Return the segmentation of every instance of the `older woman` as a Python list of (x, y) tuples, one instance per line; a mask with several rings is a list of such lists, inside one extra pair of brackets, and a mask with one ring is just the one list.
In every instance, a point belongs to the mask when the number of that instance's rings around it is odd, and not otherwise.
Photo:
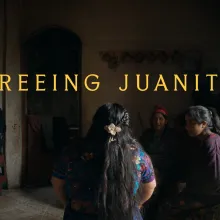
[(194, 219), (190, 213), (197, 217), (203, 215), (202, 219), (209, 220), (216, 219), (220, 219), (220, 206), (219, 208), (220, 200), (220, 124), (220, 119), (214, 108), (213, 110), (202, 106), (192, 106), (187, 111), (185, 115), (186, 125), (186, 129), (190, 137), (194, 138), (196, 142), (193, 144), (186, 146), (185, 161), (182, 161), (185, 168), (185, 173), (186, 188), (182, 193), (172, 199), (168, 203), (169, 211), (166, 218), (165, 213), (161, 213), (161, 219), (165, 220), (167, 219)]
[(158, 201), (165, 197), (169, 196), (177, 190), (177, 186), (175, 183), (173, 186), (173, 178), (174, 178), (173, 174), (176, 161), (175, 162), (177, 146), (178, 145), (176, 140), (177, 138), (176, 132), (168, 126), (168, 112), (164, 107), (160, 106), (156, 106), (153, 112), (150, 120), (151, 128), (147, 129), (140, 137), (140, 141), (142, 145), (145, 150), (150, 156), (154, 166), (158, 184), (157, 192), (150, 204), (149, 211), (147, 215), (147, 219), (154, 219), (155, 214), (158, 208)]
[(175, 154), (176, 144), (176, 135), (173, 129), (171, 129), (168, 125), (168, 113), (166, 109), (164, 107), (160, 106), (156, 106), (153, 112), (150, 120), (151, 124), (151, 128), (150, 128), (143, 132), (143, 133), (140, 138), (140, 141), (142, 145), (145, 150), (150, 156), (154, 165), (154, 168), (159, 172), (161, 177), (165, 177), (167, 172), (169, 172), (172, 165), (172, 162), (174, 158), (173, 155)]

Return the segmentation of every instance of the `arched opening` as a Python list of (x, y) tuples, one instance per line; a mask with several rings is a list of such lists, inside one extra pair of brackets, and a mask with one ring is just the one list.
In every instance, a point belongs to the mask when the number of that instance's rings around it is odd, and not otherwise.
[[(49, 184), (49, 180), (54, 160), (61, 152), (63, 148), (70, 143), (72, 139), (80, 134), (80, 130), (81, 121), (80, 117), (81, 113), (80, 108), (81, 104), (80, 93), (81, 54), (82, 50), (82, 45), (78, 36), (68, 30), (57, 27), (51, 27), (36, 33), (27, 40), (22, 48), (23, 54), (23, 70), (28, 73), (28, 91), (25, 95), (24, 102), (25, 121), (24, 125), (23, 160), (23, 172), (22, 185), (32, 187), (45, 186)], [(74, 74), (78, 74), (78, 92), (74, 91), (70, 83), (68, 84), (69, 92), (65, 91), (65, 79), (64, 74), (68, 74), (74, 83)], [(36, 85), (37, 81), (36, 74), (45, 74), (45, 76), (40, 76), (39, 80), (45, 83), (39, 84), (40, 88), (45, 88), (45, 91), (36, 91)], [(55, 83), (57, 91), (53, 91)], [(57, 75), (55, 81), (54, 74)]]

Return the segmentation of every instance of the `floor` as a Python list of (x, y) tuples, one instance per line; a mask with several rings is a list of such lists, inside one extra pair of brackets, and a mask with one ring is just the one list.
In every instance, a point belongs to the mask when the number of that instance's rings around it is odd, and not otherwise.
[(0, 197), (0, 220), (29, 220), (27, 219), (36, 220), (62, 220), (63, 212), (63, 208), (60, 202), (57, 200), (51, 187), (47, 187), (49, 188), (44, 188), (28, 190), (17, 190), (3, 191)]

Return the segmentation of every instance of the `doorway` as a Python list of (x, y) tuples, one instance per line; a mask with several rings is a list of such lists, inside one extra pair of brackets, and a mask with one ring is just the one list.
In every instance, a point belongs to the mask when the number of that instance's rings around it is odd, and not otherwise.
[[(81, 132), (81, 103), (80, 88), (76, 93), (70, 85), (68, 92), (64, 91), (65, 85), (65, 79), (64, 74), (68, 74), (74, 83), (74, 74), (81, 74), (81, 63), (82, 45), (78, 36), (70, 31), (59, 27), (52, 27), (43, 30), (35, 34), (25, 42), (23, 49), (24, 68), (28, 74), (28, 91), (25, 95), (24, 102), (24, 118), (25, 140), (23, 143), (23, 172), (22, 185), (26, 187), (35, 187), (46, 186), (50, 184), (49, 180), (56, 157), (60, 155), (64, 147), (71, 143), (71, 138), (79, 136)], [(40, 86), (47, 89), (42, 92), (36, 91), (36, 74), (46, 74), (39, 80), (45, 80), (45, 83)], [(56, 81), (57, 91), (53, 91), (54, 82), (54, 78), (53, 74), (57, 74)], [(81, 77), (78, 77), (78, 86), (81, 85)]]

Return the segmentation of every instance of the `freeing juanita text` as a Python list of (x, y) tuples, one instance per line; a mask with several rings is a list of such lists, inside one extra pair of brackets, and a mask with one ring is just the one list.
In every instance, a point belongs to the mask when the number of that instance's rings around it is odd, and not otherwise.
[[(146, 74), (141, 76), (140, 74), (136, 74), (136, 87), (138, 91), (143, 92), (149, 91), (149, 84), (155, 92), (160, 91), (166, 91), (164, 92), (173, 91), (187, 91), (188, 75), (186, 74), (178, 75), (180, 74), (173, 74), (173, 84), (172, 88), (168, 88), (166, 81), (162, 74), (159, 74), (156, 84), (152, 85), (150, 81), (150, 74)], [(97, 91), (100, 88), (101, 84), (100, 76), (97, 74), (89, 74), (82, 80), (81, 84), (79, 80), (81, 74), (64, 74), (64, 91), (68, 92), (69, 91), (73, 90), (77, 92), (82, 84), (86, 90), (93, 92)], [(10, 74), (0, 74), (0, 91), (12, 91), (12, 80)], [(40, 92), (49, 91), (45, 87), (46, 74), (35, 74), (35, 79), (36, 85), (35, 89)], [(18, 91), (23, 92), (28, 92), (28, 74), (18, 74)], [(122, 82), (118, 86), (119, 91), (124, 92), (129, 88), (129, 75), (124, 73), (124, 78)], [(218, 74), (207, 74), (205, 75), (209, 80), (209, 91), (215, 91), (215, 85), (214, 81), (218, 78)], [(53, 74), (53, 86), (52, 91), (57, 92), (57, 74)], [(199, 91), (199, 74), (194, 74), (195, 80), (195, 91)]]

